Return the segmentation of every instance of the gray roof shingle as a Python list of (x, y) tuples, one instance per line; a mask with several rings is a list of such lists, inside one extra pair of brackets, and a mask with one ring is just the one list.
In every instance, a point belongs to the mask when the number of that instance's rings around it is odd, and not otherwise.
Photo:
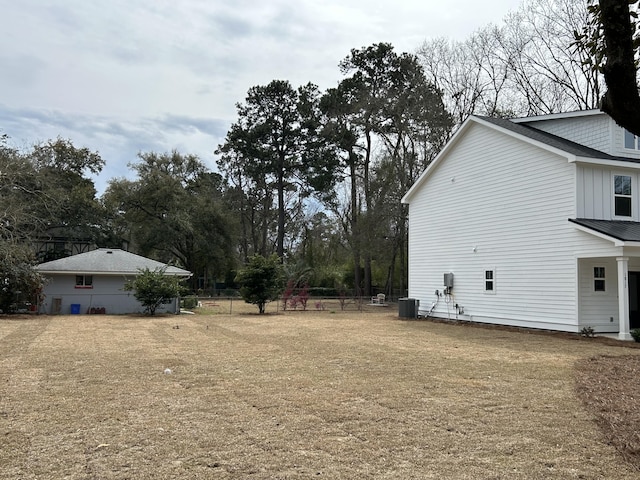
[(640, 242), (640, 222), (626, 221), (599, 220), (591, 219), (578, 218), (576, 219), (569, 219), (569, 221), (600, 233), (625, 242)]
[(506, 119), (481, 116), (476, 117), (485, 121), (531, 139), (561, 150), (573, 155), (581, 157), (605, 160), (630, 162), (631, 163), (640, 163), (640, 159), (610, 155), (601, 151), (585, 146), (521, 123), (516, 123)]
[(125, 274), (137, 274), (139, 270), (146, 268), (152, 270), (166, 267), (165, 275), (191, 276), (191, 272), (172, 266), (168, 266), (163, 263), (119, 249), (100, 248), (92, 251), (79, 254), (64, 258), (43, 263), (36, 266), (37, 270), (43, 273), (66, 273), (120, 275)]

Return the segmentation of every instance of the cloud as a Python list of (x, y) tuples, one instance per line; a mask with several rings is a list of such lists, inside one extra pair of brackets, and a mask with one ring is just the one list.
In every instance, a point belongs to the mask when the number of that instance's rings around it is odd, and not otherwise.
[(104, 171), (95, 178), (98, 191), (103, 191), (109, 179), (130, 175), (128, 164), (136, 161), (138, 153), (151, 151), (161, 153), (175, 149), (185, 154), (195, 154), (211, 169), (215, 169), (213, 152), (224, 139), (228, 128), (228, 122), (222, 119), (194, 117), (184, 115), (166, 114), (156, 117), (130, 118), (121, 118), (97, 115), (76, 114), (61, 111), (29, 108), (17, 109), (0, 104), (0, 132), (8, 134), (11, 142), (14, 146), (26, 151), (34, 144), (58, 137), (69, 138), (77, 147), (86, 147), (93, 151), (98, 151), (106, 163)]
[(223, 141), (227, 128), (236, 118), (235, 103), (243, 101), (250, 87), (283, 78), (296, 87), (311, 81), (323, 89), (335, 86), (342, 77), (337, 64), (353, 49), (384, 41), (392, 43), (398, 52), (415, 50), (424, 38), (436, 36), (460, 37), (507, 13), (508, 8), (521, 0), (461, 0), (453, 4), (407, 0), (384, 2), (376, 0), (295, 0), (184, 0), (178, 3), (167, 0), (115, 0), (94, 2), (83, 0), (22, 0), (4, 4), (0, 24), (4, 41), (0, 43), (0, 61), (4, 68), (0, 81), (0, 128), (21, 146), (59, 136), (100, 152), (108, 165), (99, 180), (103, 185), (108, 175), (127, 175), (127, 162), (135, 161), (138, 151), (178, 151), (197, 154), (214, 169), (213, 150)]

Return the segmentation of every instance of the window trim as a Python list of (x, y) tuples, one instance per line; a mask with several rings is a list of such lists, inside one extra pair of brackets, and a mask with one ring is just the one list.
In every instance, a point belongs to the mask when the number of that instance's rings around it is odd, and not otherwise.
[[(622, 145), (625, 150), (629, 150), (636, 151), (640, 150), (640, 139), (639, 137), (628, 130), (624, 128), (623, 127), (622, 144)], [(627, 138), (630, 138), (628, 137), (633, 137), (633, 147), (628, 147), (627, 144)]]
[[(601, 266), (595, 265), (597, 266), (593, 266), (593, 280), (592, 284), (593, 292), (599, 294), (603, 294), (607, 292), (606, 285), (606, 266)], [(597, 282), (602, 282), (602, 289), (596, 288)], [(601, 276), (597, 275), (602, 272)], [(597, 271), (601, 269), (601, 272)]]
[[(75, 284), (74, 288), (79, 289), (92, 289), (93, 287), (93, 275), (76, 275), (75, 278)], [(82, 284), (78, 283), (78, 282), (81, 277), (82, 280)], [(88, 284), (87, 282), (88, 279)]]
[[(633, 218), (634, 212), (634, 199), (635, 183), (633, 174), (618, 172), (612, 172), (612, 216), (615, 219), (625, 220), (629, 220)], [(616, 193), (616, 177), (629, 177), (630, 182), (631, 195), (619, 194)], [(616, 214), (616, 200), (618, 197), (623, 198), (628, 198), (630, 203), (630, 216)]]
[[(485, 294), (494, 295), (496, 294), (496, 267), (486, 267), (488, 268), (483, 268), (482, 273), (482, 280), (483, 290)], [(490, 282), (491, 284), (491, 289), (486, 288)], [(491, 273), (491, 278), (488, 278), (486, 274)]]

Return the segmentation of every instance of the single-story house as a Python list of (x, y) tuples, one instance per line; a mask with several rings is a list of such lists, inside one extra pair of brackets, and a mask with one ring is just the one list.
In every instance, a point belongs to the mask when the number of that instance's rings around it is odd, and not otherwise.
[[(186, 278), (191, 277), (191, 272), (119, 249), (100, 248), (95, 250), (40, 264), (35, 268), (48, 279), (44, 289), (44, 301), (37, 307), (40, 313), (56, 314), (63, 313), (99, 313), (122, 314), (143, 312), (144, 308), (134, 297), (133, 292), (124, 290), (124, 283), (133, 279), (144, 268), (151, 270), (165, 269), (164, 274)], [(162, 306), (156, 311), (163, 312), (179, 313), (179, 299), (175, 298), (171, 303)]]
[(614, 333), (621, 339), (630, 339), (630, 328), (640, 328), (640, 139), (619, 126), (599, 109), (514, 119), (470, 116), (402, 199), (409, 207), (409, 299), (419, 302), (418, 313), (452, 319), (573, 332), (593, 329), (597, 333)]

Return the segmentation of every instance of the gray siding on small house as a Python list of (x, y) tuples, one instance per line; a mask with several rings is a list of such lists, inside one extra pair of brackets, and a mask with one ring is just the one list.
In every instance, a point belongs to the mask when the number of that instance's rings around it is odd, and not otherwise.
[[(62, 299), (62, 307), (60, 313), (69, 314), (72, 304), (80, 304), (80, 313), (84, 314), (89, 313), (91, 308), (104, 308), (107, 314), (118, 314), (141, 313), (144, 309), (140, 303), (135, 299), (133, 292), (124, 291), (123, 287), (127, 278), (123, 276), (93, 275), (93, 288), (75, 288), (75, 274), (57, 274), (48, 276), (49, 281), (44, 290), (45, 299), (40, 308), (41, 313), (53, 313), (54, 298)], [(157, 312), (176, 312), (176, 301), (161, 307)]]

